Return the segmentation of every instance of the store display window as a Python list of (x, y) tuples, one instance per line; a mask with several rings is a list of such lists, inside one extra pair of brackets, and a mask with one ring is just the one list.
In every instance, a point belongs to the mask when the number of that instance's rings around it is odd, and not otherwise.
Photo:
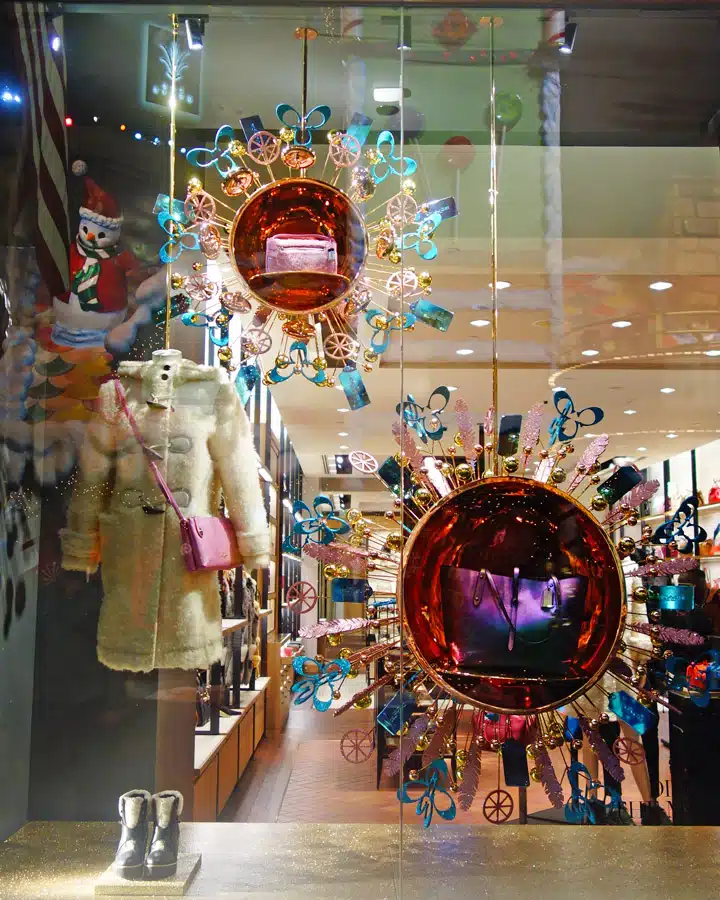
[(545, 10), (507, 2), (496, 8), (419, 2), (399, 4), (13, 3), (0, 10), (0, 794), (0, 896), (18, 900), (115, 896), (412, 898), (577, 893), (578, 868), (593, 873), (581, 890), (590, 899), (628, 888), (644, 896), (710, 896), (715, 884), (705, 848), (720, 823), (720, 429), (716, 404), (720, 211), (717, 11), (705, 4), (680, 12), (659, 3)]

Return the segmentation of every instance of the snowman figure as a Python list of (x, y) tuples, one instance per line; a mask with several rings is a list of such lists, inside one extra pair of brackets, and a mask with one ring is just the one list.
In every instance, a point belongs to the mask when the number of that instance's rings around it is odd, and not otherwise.
[(87, 164), (78, 159), (72, 166), (73, 174), (85, 176), (85, 192), (76, 240), (70, 249), (70, 290), (52, 300), (55, 319), (51, 337), (55, 344), (73, 347), (103, 347), (109, 333), (126, 318), (128, 301), (128, 275), (136, 273), (140, 266), (130, 250), (121, 251), (119, 247), (123, 220), (115, 198), (101, 188), (87, 174)]

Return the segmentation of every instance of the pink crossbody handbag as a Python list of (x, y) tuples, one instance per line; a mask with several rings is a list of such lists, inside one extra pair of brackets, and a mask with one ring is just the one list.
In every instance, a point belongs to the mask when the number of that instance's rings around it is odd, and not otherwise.
[(266, 272), (314, 272), (332, 274), (337, 274), (337, 250), (336, 241), (328, 236), (317, 234), (287, 234), (281, 233), (268, 238), (266, 245)]
[(228, 570), (238, 567), (242, 562), (235, 532), (231, 520), (224, 516), (212, 517), (184, 517), (156, 463), (152, 456), (159, 456), (146, 445), (140, 433), (134, 418), (128, 406), (124, 391), (117, 377), (114, 382), (117, 399), (146, 458), (160, 490), (168, 503), (178, 516), (182, 541), (181, 548), (186, 566), (189, 571), (208, 570)]

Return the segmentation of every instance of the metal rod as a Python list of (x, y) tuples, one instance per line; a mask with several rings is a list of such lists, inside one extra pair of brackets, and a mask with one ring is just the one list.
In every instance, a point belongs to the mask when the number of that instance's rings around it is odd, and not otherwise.
[(498, 229), (497, 214), (498, 185), (497, 156), (498, 152), (497, 141), (495, 66), (495, 17), (490, 22), (490, 170), (491, 242), (490, 252), (492, 316), (491, 320), (492, 336), (492, 401), (494, 420), (492, 463), (492, 472), (498, 475), (498, 430), (500, 418), (498, 404), (498, 276), (497, 268), (498, 260)]
[[(171, 56), (172, 67), (171, 72), (171, 86), (169, 102), (170, 112), (170, 131), (169, 135), (170, 153), (169, 180), (169, 202), (168, 213), (173, 218), (173, 212), (175, 185), (175, 151), (176, 129), (176, 94), (177, 72), (177, 56), (178, 52), (177, 41), (179, 28), (177, 14), (171, 14), (172, 33)], [(166, 350), (170, 349), (171, 299), (172, 285), (172, 263), (168, 262), (166, 270), (166, 302), (164, 332), (164, 346)]]

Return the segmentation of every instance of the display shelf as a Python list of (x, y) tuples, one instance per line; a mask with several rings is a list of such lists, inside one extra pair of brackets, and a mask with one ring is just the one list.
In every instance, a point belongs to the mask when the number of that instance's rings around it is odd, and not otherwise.
[(262, 619), (267, 617), (271, 615), (272, 613), (272, 609), (266, 608), (268, 609), (260, 609), (258, 612), (258, 617)]
[(236, 618), (230, 618), (228, 619), (222, 619), (222, 635), (225, 636), (248, 625), (248, 619), (244, 618), (234, 619)]
[(720, 563), (720, 555), (716, 556), (697, 557), (701, 564), (705, 564)]
[[(661, 513), (643, 517), (641, 519), (641, 524), (649, 524), (655, 522), (659, 522), (670, 517), (671, 513)], [(713, 503), (711, 504), (706, 504), (698, 507), (698, 514), (702, 514), (709, 513), (714, 511), (720, 514), (720, 503)]]

